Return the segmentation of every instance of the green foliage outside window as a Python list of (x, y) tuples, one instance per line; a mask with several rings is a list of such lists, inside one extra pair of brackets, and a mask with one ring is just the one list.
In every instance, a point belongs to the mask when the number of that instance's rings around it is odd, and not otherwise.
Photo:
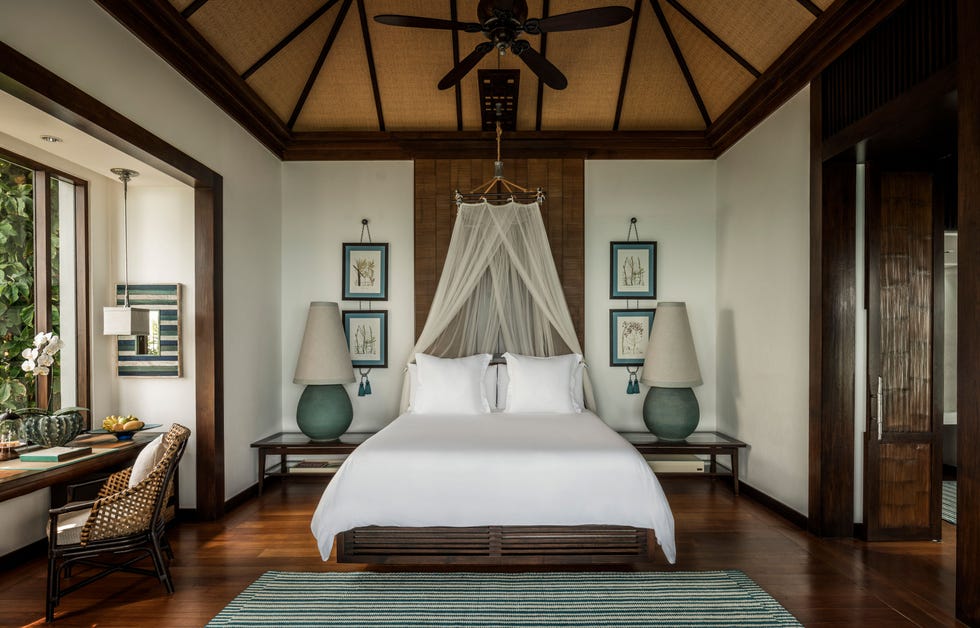
[(34, 225), (33, 172), (0, 158), (0, 408), (18, 408), (30, 405), (32, 379), (21, 370), (21, 352), (32, 345), (35, 332), (34, 277)]

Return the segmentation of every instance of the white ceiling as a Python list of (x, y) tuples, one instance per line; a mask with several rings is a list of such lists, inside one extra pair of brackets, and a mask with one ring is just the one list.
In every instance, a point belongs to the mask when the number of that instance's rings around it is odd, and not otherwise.
[[(138, 171), (140, 175), (131, 181), (130, 186), (159, 187), (185, 186), (181, 182), (71, 126), (5, 92), (0, 89), (0, 131), (37, 148), (112, 179), (117, 178), (110, 172), (110, 168), (123, 167)], [(61, 138), (64, 142), (52, 143), (41, 140), (41, 135), (51, 135)]]

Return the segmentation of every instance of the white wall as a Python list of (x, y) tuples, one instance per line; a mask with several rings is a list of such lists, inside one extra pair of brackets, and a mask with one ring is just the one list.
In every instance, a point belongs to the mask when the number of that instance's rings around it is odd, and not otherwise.
[(371, 370), (372, 395), (358, 398), (356, 382), (347, 387), (354, 406), (354, 418), (350, 431), (376, 431), (398, 416), (404, 368), (414, 343), (414, 187), (412, 162), (288, 162), (283, 164), (282, 285), (282, 371), (282, 424), (276, 428), (296, 432), (295, 411), (303, 387), (292, 382), (310, 301), (338, 301), (342, 310), (358, 310), (358, 302), (339, 302), (342, 295), (342, 242), (359, 242), (363, 217), (368, 219), (373, 242), (389, 242), (389, 300), (365, 302), (363, 308), (388, 310), (388, 368)]
[(804, 514), (808, 511), (808, 414), (809, 256), (809, 90), (803, 90), (717, 160), (717, 229), (718, 383), (718, 428), (750, 444), (741, 468), (742, 478), (759, 490)]
[[(713, 430), (716, 423), (716, 347), (715, 188), (716, 166), (714, 161), (587, 161), (585, 165), (586, 344), (585, 350), (600, 415), (611, 426), (620, 430), (646, 431), (642, 418), (642, 404), (648, 388), (642, 385), (640, 395), (626, 395), (627, 373), (625, 367), (609, 367), (609, 310), (626, 308), (626, 300), (609, 300), (609, 242), (626, 240), (630, 217), (636, 217), (640, 240), (657, 241), (657, 296), (660, 301), (686, 301), (699, 364), (704, 384), (694, 388), (701, 410), (700, 430)], [(641, 306), (655, 306), (655, 301), (642, 301)]]
[[(153, 283), (181, 283), (180, 333), (182, 376), (178, 378), (121, 378), (116, 376), (116, 354), (111, 337), (105, 362), (99, 366), (99, 371), (108, 373), (114, 392), (114, 405), (109, 412), (92, 416), (94, 425), (107, 414), (134, 415), (148, 423), (160, 423), (162, 432), (175, 422), (194, 429), (195, 405), (195, 392), (194, 249), (194, 192), (189, 186), (165, 187), (139, 187), (131, 183), (129, 189), (128, 221), (129, 225), (129, 280), (130, 284)], [(94, 292), (96, 303), (113, 304), (115, 283), (125, 283), (124, 218), (122, 204), (117, 204), (110, 217), (108, 242), (113, 243), (111, 269), (102, 293)], [(194, 508), (196, 470), (193, 463), (197, 439), (192, 433), (181, 467), (180, 502), (182, 507)], [(122, 198), (122, 184), (117, 181), (112, 192)], [(94, 320), (96, 331), (102, 326), (100, 310)]]
[[(221, 174), (224, 182), (224, 277), (225, 479), (224, 494), (229, 498), (255, 483), (256, 457), (249, 444), (278, 425), (281, 405), (280, 272), (281, 163), (221, 110), (93, 2), (54, 0), (28, 3), (0, 0), (0, 40)], [(189, 447), (185, 458), (193, 463), (194, 453)]]

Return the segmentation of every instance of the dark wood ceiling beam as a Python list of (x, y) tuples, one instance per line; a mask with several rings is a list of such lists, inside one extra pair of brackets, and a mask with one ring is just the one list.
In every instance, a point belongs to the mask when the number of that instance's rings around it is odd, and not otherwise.
[(266, 63), (274, 57), (284, 48), (313, 24), (325, 13), (331, 9), (340, 0), (329, 0), (322, 5), (279, 42), (268, 51), (261, 57), (241, 75), (242, 80), (246, 80)]
[(846, 2), (836, 2), (815, 21), (759, 78), (722, 113), (708, 131), (708, 137), (719, 156), (807, 85), (828, 65), (902, 4), (904, 0), (850, 0)]
[[(457, 131), (463, 131), (462, 103), (461, 88), (460, 83), (458, 80), (454, 86), (457, 123)], [(451, 32), (452, 42), (453, 67), (459, 64), (460, 59), (459, 50), (459, 38), (458, 31), (454, 29)], [(451, 20), (454, 22), (458, 21), (458, 12), (456, 0), (449, 0), (450, 12)]]
[(181, 11), (181, 16), (186, 19), (189, 19), (192, 15), (206, 4), (209, 0), (195, 0)]
[(818, 18), (822, 15), (823, 12), (822, 9), (810, 0), (797, 0), (799, 4), (809, 11), (813, 15)]
[[(544, 84), (538, 77), (536, 98), (535, 131), (541, 131), (543, 112), (543, 102)], [(541, 47), (540, 52), (542, 56), (546, 56), (547, 44), (547, 33), (541, 33)], [(542, 19), (550, 16), (550, 0), (543, 0)]]
[(639, 18), (639, 12), (642, 4), (642, 0), (635, 0), (631, 22), (630, 31), (624, 62), (613, 127), (614, 132), (619, 129), (622, 110), (625, 98), (630, 70)]
[(352, 0), (345, 0), (337, 16), (329, 34), (314, 66), (310, 73), (286, 126), (291, 132), (316, 81), (324, 63), (332, 48), (333, 44), (348, 13)]
[(658, 20), (670, 46), (676, 61), (679, 66), (704, 122), (706, 128), (711, 127), (711, 120), (695, 82), (683, 55), (668, 23), (666, 17), (658, 0), (650, 0), (650, 4), (656, 13)]
[(677, 0), (666, 0), (670, 5), (721, 49), (756, 78), (761, 77), (761, 72), (740, 55), (716, 34), (689, 11)]
[(267, 104), (239, 77), (237, 73), (214, 49), (210, 44), (187, 23), (167, 0), (142, 0), (138, 3), (127, 0), (95, 0), (99, 5), (172, 66), (234, 119), (244, 126), (255, 138), (280, 158), (289, 138), (289, 131)]
[(366, 55), (376, 108), (378, 121), (379, 131), (384, 132), (385, 128), (382, 105), (374, 59), (369, 32), (367, 17), (364, 5), (364, 0), (357, 0), (361, 26)]
[[(304, 132), (294, 133), (294, 140), (284, 155), (284, 160), (366, 160), (447, 158), (486, 159), (493, 149), (494, 133), (477, 131), (447, 132), (346, 132), (342, 133)], [(703, 131), (634, 132), (591, 131), (518, 131), (508, 133), (506, 140), (508, 151), (518, 154), (533, 154), (539, 158), (640, 159), (710, 159), (715, 154)]]

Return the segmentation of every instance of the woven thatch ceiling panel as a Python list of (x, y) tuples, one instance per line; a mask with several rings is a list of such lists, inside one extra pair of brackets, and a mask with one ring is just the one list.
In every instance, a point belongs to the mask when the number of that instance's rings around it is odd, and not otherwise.
[[(554, 33), (548, 36), (547, 58), (566, 75), (569, 85), (565, 90), (556, 91), (546, 87), (543, 98), (542, 130), (610, 130), (614, 122), (630, 26), (628, 22), (615, 26), (591, 30)], [(565, 13), (594, 7), (598, 4), (593, 0), (568, 0), (551, 4), (552, 13)], [(604, 2), (600, 5), (613, 5), (618, 4), (632, 8), (633, 2), (624, 0)]]
[(265, 0), (261, 2), (234, 0), (210, 0), (190, 16), (189, 21), (225, 59), (240, 74), (272, 48), (293, 29), (323, 4), (323, 0)]
[(294, 128), (297, 131), (312, 131), (326, 129), (349, 130), (378, 130), (378, 120), (372, 85), (356, 3), (352, 3), (348, 13), (338, 18), (344, 20), (331, 50), (342, 54), (328, 54)]
[(667, 21), (675, 36), (692, 75), (696, 86), (711, 120), (716, 120), (733, 101), (753, 82), (754, 78), (749, 72), (670, 6), (665, 4), (664, 11)]
[[(839, 29), (852, 28), (845, 18), (820, 19), (829, 8), (858, 16), (863, 9), (845, 0), (527, 0), (527, 19), (543, 18), (614, 5), (636, 10), (634, 18), (619, 25), (534, 35), (523, 32), (519, 14), (514, 30), (498, 26), (494, 34), (506, 43), (513, 37), (527, 42), (568, 78), (567, 88), (558, 91), (544, 85), (518, 56), (490, 51), (455, 86), (438, 91), (438, 81), (486, 39), (485, 34), (446, 30), (424, 19), (479, 23), (478, 7), (483, 0), (167, 0), (162, 9), (155, 1), (139, 0), (130, 7), (148, 16), (161, 12), (146, 41), (166, 50), (169, 41), (195, 50), (195, 57), (179, 70), (189, 77), (218, 77), (212, 98), (243, 119), (261, 126), (257, 133), (275, 147), (288, 144), (292, 133), (303, 131), (478, 131), (482, 126), (478, 71), (497, 68), (520, 71), (516, 121), (518, 131), (701, 131), (743, 119), (742, 108), (754, 106), (740, 98), (755, 84), (760, 94), (779, 90), (793, 70), (786, 65), (800, 59), (799, 38), (813, 28), (828, 51), (834, 47)], [(410, 27), (381, 24), (373, 19), (380, 14), (409, 16)], [(490, 0), (484, 5), (504, 14), (513, 6), (510, 0)], [(697, 134), (663, 137), (666, 143), (677, 141), (702, 141)], [(158, 35), (174, 25), (180, 25), (172, 39)], [(576, 26), (597, 24), (595, 14)], [(214, 50), (200, 47), (200, 35)], [(136, 33), (142, 25), (138, 21), (128, 26)], [(322, 138), (325, 143), (344, 138)]]
[(292, 113), (331, 28), (339, 12), (339, 4), (322, 16), (288, 46), (278, 53), (251, 76), (247, 82), (272, 109), (283, 122), (287, 121)]
[(637, 33), (620, 123), (620, 130), (667, 129), (705, 129), (704, 124), (687, 84), (655, 15), (649, 4), (643, 1), (639, 12)]
[(379, 24), (372, 19), (375, 14), (408, 14), (448, 20), (451, 16), (448, 3), (433, 4), (424, 0), (370, 0), (365, 4), (374, 59), (386, 130), (456, 130), (455, 92), (451, 90), (436, 90), (437, 83), (453, 66), (451, 31), (409, 29)]
[(714, 0), (681, 0), (682, 5), (699, 20), (760, 72), (765, 71), (783, 52), (816, 18), (799, 3), (783, 0), (757, 0), (747, 3), (718, 2)]
[[(471, 131), (481, 129), (481, 105), (479, 98), (478, 69), (518, 69), (520, 73), (517, 129), (522, 130), (532, 130), (536, 127), (538, 78), (518, 57), (509, 53), (501, 56), (492, 51), (482, 61), (461, 83), (462, 115), (464, 130)], [(460, 33), (460, 59), (465, 58), (479, 43), (487, 41), (483, 34)], [(460, 12), (459, 19), (465, 21), (476, 21), (475, 8), (457, 0)], [(541, 17), (543, 13), (543, 0), (528, 0), (529, 17)], [(537, 51), (541, 49), (541, 36), (527, 36), (526, 38)]]

